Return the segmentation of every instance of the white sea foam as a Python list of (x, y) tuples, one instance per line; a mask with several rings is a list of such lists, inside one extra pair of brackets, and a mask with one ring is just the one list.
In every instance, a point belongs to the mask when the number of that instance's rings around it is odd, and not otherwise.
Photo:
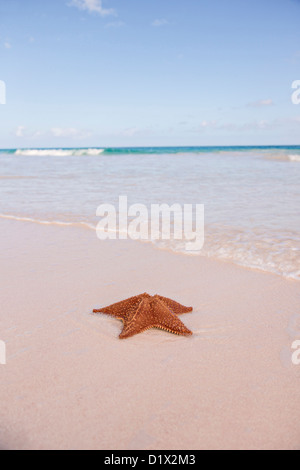
[(97, 149), (89, 148), (91, 149), (87, 149), (79, 150), (75, 151), (74, 155), (78, 155), (79, 156), (83, 155), (92, 156), (96, 156), (101, 155), (104, 151), (104, 149)]
[[(253, 250), (253, 241), (245, 246), (241, 246), (236, 239), (233, 243), (229, 243), (229, 240), (218, 241), (212, 238), (208, 233), (206, 245), (202, 251), (197, 253), (187, 252), (183, 242), (172, 240), (167, 241), (161, 240), (143, 240), (143, 242), (153, 243), (158, 248), (178, 252), (185, 255), (199, 255), (211, 258), (219, 259), (225, 261), (231, 261), (248, 268), (255, 269), (266, 272), (270, 272), (293, 280), (300, 281), (300, 271), (295, 267), (299, 265), (299, 248), (290, 249), (288, 258), (285, 252), (281, 254), (277, 251), (273, 253), (267, 252), (263, 249), (259, 250), (259, 244)], [(32, 223), (46, 226), (77, 227), (95, 231), (98, 228), (94, 224), (83, 221), (74, 221), (46, 220), (30, 217), (26, 217), (7, 214), (0, 214), (0, 219), (4, 219)], [(118, 230), (110, 230), (108, 231), (118, 233)], [(229, 238), (235, 238), (232, 232)], [(275, 239), (271, 246), (276, 246)]]
[(36, 219), (29, 217), (24, 217), (6, 214), (0, 214), (0, 218), (5, 219), (18, 221), (35, 223), (36, 224), (42, 225), (69, 226), (81, 226), (88, 229), (95, 230), (96, 228), (95, 226), (89, 223), (85, 222), (66, 222), (54, 220), (46, 220)]
[(157, 247), (169, 250), (179, 252), (186, 255), (198, 255), (230, 262), (252, 269), (273, 273), (291, 279), (299, 281), (300, 279), (299, 263), (300, 259), (300, 247), (298, 235), (296, 232), (269, 234), (263, 230), (253, 231), (251, 238), (247, 231), (234, 230), (233, 227), (228, 228), (224, 227), (217, 227), (206, 225), (205, 242), (203, 249), (196, 253), (186, 252), (183, 241), (172, 240), (168, 241), (158, 241), (154, 243)]
[(267, 152), (264, 158), (268, 160), (272, 160), (286, 162), (300, 162), (300, 154), (290, 154), (286, 153), (278, 152), (273, 153)]
[[(15, 220), (13, 221), (27, 222), (36, 224), (40, 225), (53, 226), (78, 227), (80, 227), (95, 231), (100, 229), (94, 225), (90, 223), (82, 221), (77, 222), (73, 221), (46, 220), (36, 219), (37, 218), (19, 216), (7, 214), (0, 214), (0, 219)], [(121, 233), (127, 233), (127, 232), (110, 229), (102, 229), (106, 232)]]
[(293, 155), (289, 155), (289, 160), (293, 162), (300, 162), (300, 155), (295, 154)]
[(88, 148), (86, 149), (29, 149), (20, 149), (16, 150), (15, 155), (20, 156), (35, 156), (46, 157), (50, 156), (57, 157), (80, 156), (97, 156), (101, 155), (104, 151), (104, 149)]

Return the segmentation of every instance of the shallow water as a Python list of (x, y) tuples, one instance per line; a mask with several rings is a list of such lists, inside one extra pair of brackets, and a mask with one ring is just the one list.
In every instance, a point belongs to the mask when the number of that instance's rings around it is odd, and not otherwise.
[[(156, 203), (205, 204), (205, 244), (200, 254), (233, 261), (240, 264), (273, 272), (300, 280), (300, 147), (284, 147), (254, 148), (237, 147), (231, 148), (106, 149), (40, 149), (0, 151), (0, 217), (23, 218), (45, 223), (80, 224), (93, 229), (99, 220), (96, 216), (96, 208), (103, 203), (113, 204), (118, 208), (119, 195), (127, 195), (129, 204), (142, 203), (148, 205)], [(152, 243), (172, 250), (186, 252), (184, 241), (165, 240)]]

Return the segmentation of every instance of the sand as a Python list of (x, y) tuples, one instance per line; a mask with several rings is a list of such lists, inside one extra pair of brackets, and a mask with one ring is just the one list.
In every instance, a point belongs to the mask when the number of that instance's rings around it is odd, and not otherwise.
[[(300, 449), (300, 367), (291, 362), (293, 340), (300, 339), (300, 283), (272, 275), (201, 257), (186, 256), (156, 249), (149, 244), (130, 241), (99, 241), (93, 231), (77, 228), (45, 226), (25, 222), (0, 221), (1, 256), (0, 274), (1, 296), (0, 340), (7, 342), (7, 365), (0, 365), (0, 449), (183, 449)], [(127, 340), (117, 339), (123, 323), (103, 315), (92, 315), (91, 310), (146, 291), (152, 294), (158, 293), (194, 307), (194, 312), (180, 317), (195, 334), (191, 337), (180, 337), (158, 330), (151, 330)]]

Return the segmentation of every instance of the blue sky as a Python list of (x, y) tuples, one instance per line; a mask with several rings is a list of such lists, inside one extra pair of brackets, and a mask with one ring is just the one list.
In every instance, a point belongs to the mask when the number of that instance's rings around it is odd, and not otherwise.
[(292, 82), (300, 79), (300, 1), (296, 0), (101, 0), (0, 0), (0, 80), (5, 81), (7, 90), (7, 105), (0, 105), (0, 148), (55, 147), (170, 145), (237, 145), (300, 144), (300, 105), (291, 104)]

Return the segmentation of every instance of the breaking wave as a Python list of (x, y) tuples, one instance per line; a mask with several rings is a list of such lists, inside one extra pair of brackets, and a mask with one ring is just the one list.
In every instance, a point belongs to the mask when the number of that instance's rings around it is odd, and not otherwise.
[(97, 156), (101, 155), (104, 151), (104, 149), (89, 148), (85, 149), (19, 149), (13, 152), (14, 155), (21, 156), (42, 156), (40, 157), (49, 156), (57, 157), (80, 156)]

